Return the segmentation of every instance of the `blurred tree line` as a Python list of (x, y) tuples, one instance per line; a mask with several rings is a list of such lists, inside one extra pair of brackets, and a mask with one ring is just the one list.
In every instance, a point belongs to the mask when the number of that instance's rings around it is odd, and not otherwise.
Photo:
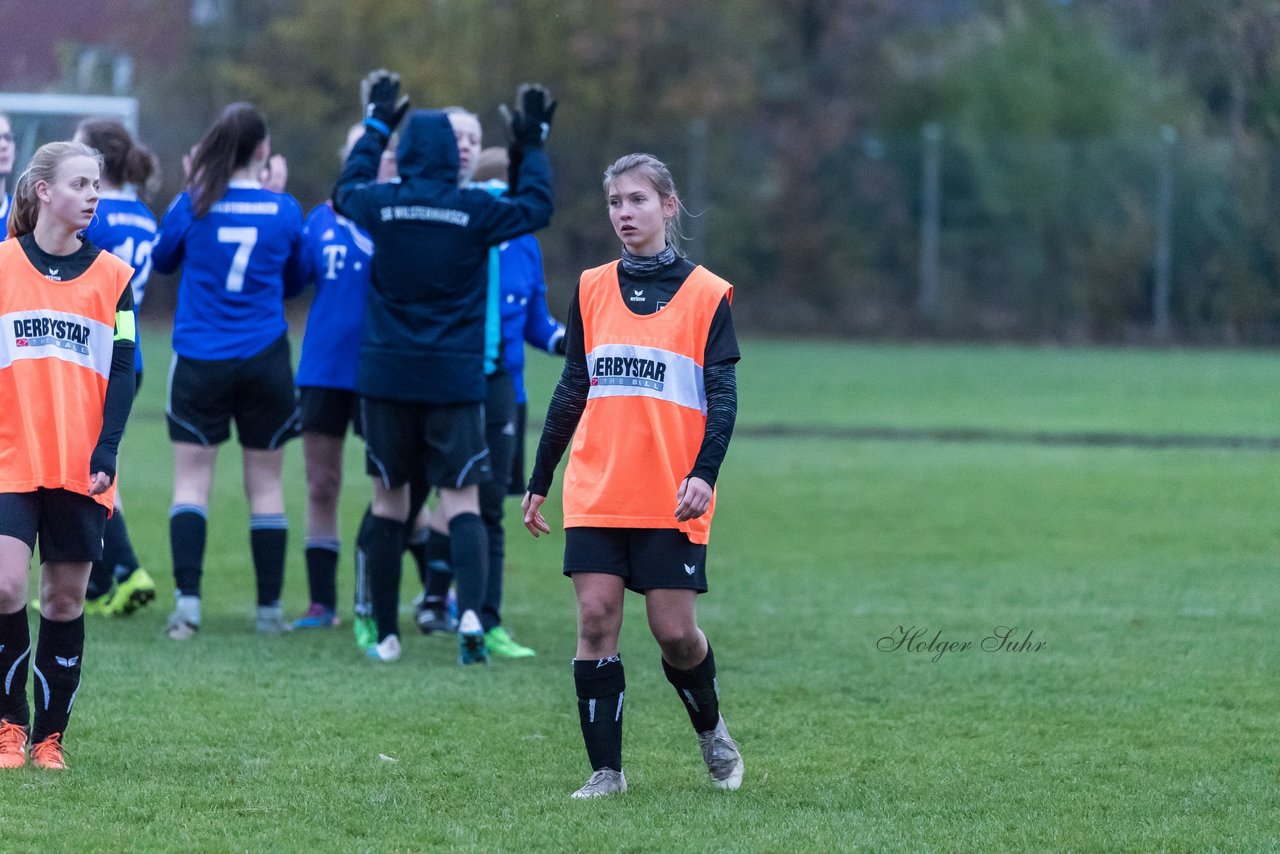
[[(1273, 212), (1280, 193), (1280, 6), (1263, 0), (714, 0), (224, 0), (225, 15), (200, 30), (190, 61), (174, 75), (142, 84), (143, 133), (169, 166), (164, 201), (178, 189), (177, 159), (228, 101), (250, 99), (268, 114), (275, 148), (290, 158), (290, 190), (307, 206), (325, 199), (338, 170), (338, 150), (348, 126), (359, 119), (358, 81), (373, 67), (398, 69), (417, 107), (461, 104), (480, 113), (488, 145), (504, 143), (496, 108), (525, 79), (548, 84), (561, 102), (549, 146), (556, 171), (557, 213), (543, 241), (553, 309), (563, 310), (579, 270), (617, 255), (600, 188), (601, 171), (620, 153), (648, 150), (671, 164), (691, 215), (684, 225), (692, 255), (738, 285), (737, 322), (758, 332), (1111, 341), (1148, 341), (1161, 303), (1169, 309), (1169, 334), (1187, 342), (1280, 343), (1280, 241)], [(931, 216), (937, 237), (928, 262), (937, 292), (922, 300), (922, 232)]]

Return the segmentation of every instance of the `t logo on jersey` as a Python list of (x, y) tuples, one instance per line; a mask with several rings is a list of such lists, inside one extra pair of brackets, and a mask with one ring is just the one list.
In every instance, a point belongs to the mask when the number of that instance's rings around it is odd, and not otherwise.
[(336, 280), (338, 271), (344, 268), (347, 251), (347, 246), (340, 244), (327, 244), (321, 248), (326, 260), (326, 271), (325, 276), (326, 280)]

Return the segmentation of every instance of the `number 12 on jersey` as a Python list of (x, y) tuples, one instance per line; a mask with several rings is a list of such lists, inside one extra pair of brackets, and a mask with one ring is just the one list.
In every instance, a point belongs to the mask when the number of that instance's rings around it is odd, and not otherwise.
[(258, 227), (218, 227), (217, 238), (220, 243), (235, 244), (237, 248), (226, 278), (226, 291), (239, 292), (243, 290), (245, 273), (249, 262), (250, 256), (258, 238)]

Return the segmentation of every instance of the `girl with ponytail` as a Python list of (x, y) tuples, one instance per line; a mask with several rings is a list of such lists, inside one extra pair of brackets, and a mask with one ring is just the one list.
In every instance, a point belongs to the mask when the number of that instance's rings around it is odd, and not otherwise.
[(281, 475), (284, 444), (298, 434), (298, 417), (283, 300), (300, 292), (304, 284), (301, 260), (303, 217), (298, 201), (259, 183), (271, 154), (266, 120), (251, 104), (239, 103), (228, 106), (199, 142), (191, 158), (188, 185), (166, 212), (152, 257), (156, 271), (170, 273), (182, 268), (173, 338), (174, 360), (170, 366), (167, 413), (170, 437), (174, 444), (175, 482), (170, 518), (170, 539), (178, 600), (167, 630), (176, 641), (192, 637), (201, 624), (200, 598), (209, 493), (219, 445), (229, 438), (232, 419), (243, 451), (244, 487), (250, 510), (250, 542), (257, 583), (257, 629), (275, 635), (287, 629), (280, 607), (287, 533)]

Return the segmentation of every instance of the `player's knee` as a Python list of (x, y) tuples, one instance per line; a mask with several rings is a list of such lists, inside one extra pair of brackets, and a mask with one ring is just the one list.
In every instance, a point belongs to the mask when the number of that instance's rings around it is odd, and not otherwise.
[(28, 584), (28, 579), (25, 566), (21, 573), (6, 573), (0, 574), (0, 613), (9, 614), (19, 610), (24, 606)]
[(40, 608), (41, 614), (49, 620), (60, 622), (75, 619), (83, 609), (83, 597), (78, 590), (68, 591), (57, 587), (47, 588), (41, 591)]
[(307, 470), (307, 482), (308, 494), (310, 501), (316, 504), (328, 505), (336, 502), (341, 488), (341, 468), (328, 469)]
[(696, 658), (700, 645), (699, 633), (696, 627), (672, 626), (653, 626), (654, 636), (659, 645), (666, 660), (677, 665)]
[(596, 646), (604, 644), (616, 635), (618, 622), (617, 609), (607, 602), (579, 602), (579, 638), (589, 645)]

